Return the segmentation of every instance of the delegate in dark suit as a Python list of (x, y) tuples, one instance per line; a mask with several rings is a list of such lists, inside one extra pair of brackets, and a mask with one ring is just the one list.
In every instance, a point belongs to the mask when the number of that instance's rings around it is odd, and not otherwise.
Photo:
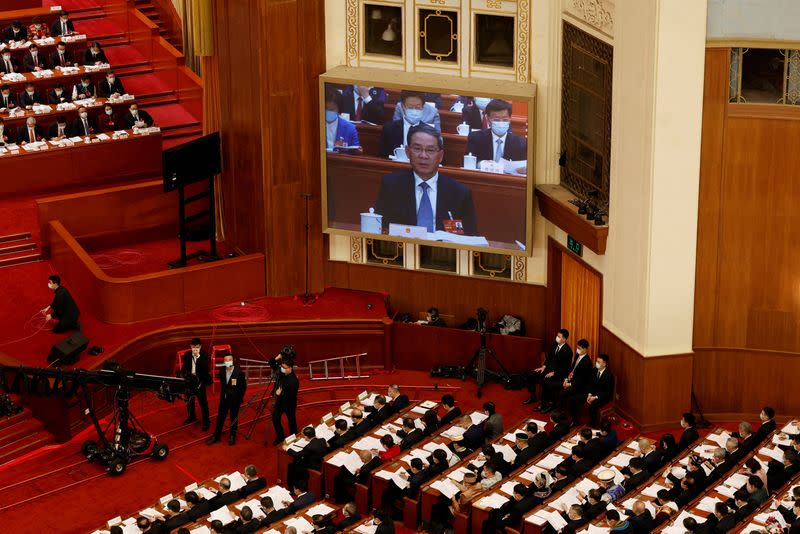
[(484, 125), (484, 119), (480, 109), (474, 105), (465, 105), (462, 111), (461, 118), (461, 122), (469, 125), (471, 130), (480, 130), (488, 126), (488, 123)]
[[(415, 190), (415, 176), (411, 170), (406, 170), (393, 173), (382, 177), (381, 184), (375, 206), (375, 211), (383, 216), (383, 225), (387, 228), (390, 223), (409, 225), (417, 225), (417, 212)], [(435, 218), (435, 230), (444, 230), (442, 221), (452, 214), (453, 219), (462, 220), (465, 235), (476, 235), (477, 231), (476, 216), (470, 189), (452, 178), (439, 174), (437, 181), (437, 188)]]
[(64, 50), (62, 55), (58, 50), (50, 54), (49, 58), (49, 62), (50, 66), (54, 68), (57, 66), (72, 66), (75, 62), (74, 57), (71, 51), (67, 50)]
[(74, 121), (71, 126), (71, 131), (74, 135), (81, 136), (87, 136), (96, 133), (96, 128), (93, 122), (90, 117), (83, 119), (79, 117), (79, 118)]
[(19, 73), (20, 71), (20, 67), (17, 61), (12, 57), (8, 59), (3, 58), (0, 62), (0, 74)]
[[(573, 420), (578, 420), (580, 408), (583, 404), (587, 404), (589, 413), (590, 425), (594, 428), (599, 427), (599, 410), (611, 400), (614, 388), (614, 376), (607, 368), (600, 370), (595, 370), (590, 381), (587, 394), (576, 394), (570, 400), (570, 409)], [(588, 395), (595, 397), (590, 404), (588, 401)]]
[(17, 107), (17, 99), (14, 93), (9, 92), (8, 95), (0, 94), (0, 109), (4, 108), (11, 109)]
[(200, 407), (203, 426), (207, 428), (210, 420), (208, 403), (206, 392), (207, 386), (212, 384), (212, 379), (209, 369), (209, 361), (207, 351), (201, 350), (194, 364), (194, 373), (193, 370), (193, 355), (191, 350), (186, 350), (182, 357), (182, 377), (187, 378), (194, 375), (197, 379), (197, 384), (191, 393), (192, 396), (187, 400), (188, 422), (196, 420), (195, 403), (195, 398)]
[(71, 102), (71, 95), (66, 91), (62, 89), (61, 95), (55, 93), (55, 89), (51, 89), (48, 93), (48, 104), (57, 104), (65, 102)]
[(382, 158), (388, 158), (390, 154), (393, 154), (395, 148), (406, 145), (407, 140), (403, 138), (404, 128), (404, 119), (394, 120), (395, 121), (386, 122), (383, 126), (379, 140), (378, 156)]
[(308, 442), (308, 444), (299, 451), (289, 450), (288, 454), (293, 457), (293, 461), (288, 465), (287, 481), (292, 488), (297, 480), (308, 480), (308, 469), (320, 470), (324, 457), (328, 451), (328, 444), (324, 439), (315, 437)]
[(74, 300), (68, 290), (64, 287), (60, 285), (54, 290), (54, 298), (50, 306), (52, 317), (59, 320), (58, 324), (53, 328), (53, 332), (63, 332), (69, 330), (74, 330), (78, 328), (78, 319), (80, 312)]
[(16, 28), (12, 25), (6, 28), (4, 32), (4, 42), (17, 41), (23, 41), (27, 40), (27, 28), (23, 25), (18, 28)]
[(34, 91), (31, 95), (27, 91), (23, 91), (20, 96), (20, 105), (24, 107), (32, 106), (35, 104), (43, 104), (44, 102), (41, 95), (38, 91)]
[(290, 515), (314, 503), (316, 500), (314, 493), (307, 491), (296, 497), (285, 509), (286, 515)]
[[(154, 122), (151, 115), (147, 112), (143, 110), (139, 109), (137, 112), (138, 120), (144, 122), (148, 128), (149, 127), (152, 126)], [(127, 129), (132, 129), (137, 121), (136, 117), (130, 112), (128, 112), (123, 116), (123, 121)]]
[(342, 91), (342, 96), (343, 106), (340, 112), (349, 114), (350, 120), (354, 122), (361, 120), (380, 125), (384, 123), (384, 100), (381, 99), (381, 92), (380, 88), (370, 88), (370, 102), (366, 103), (362, 102), (362, 107), (361, 116), (357, 118), (357, 102), (354, 96), (354, 87), (351, 85), (346, 87)]
[(98, 83), (98, 96), (107, 98), (113, 94), (118, 93), (121, 95), (126, 93), (123, 85), (119, 78), (115, 78), (113, 83), (109, 83), (108, 79), (104, 79), (104, 80)]
[(17, 133), (17, 142), (21, 143), (25, 142), (26, 143), (39, 141), (43, 139), (41, 127), (37, 126), (33, 128), (34, 133), (32, 139), (27, 125), (23, 125), (18, 128)]
[(71, 20), (64, 22), (59, 18), (54, 21), (51, 26), (51, 36), (55, 37), (60, 36), (64, 34), (71, 33), (75, 31), (74, 26)]
[(240, 407), (244, 397), (247, 386), (245, 374), (239, 367), (222, 367), (219, 372), (219, 383), (221, 384), (220, 399), (215, 430), (212, 439), (219, 441), (226, 418), (230, 413), (231, 426), (230, 427), (230, 438), (234, 441), (238, 426), (238, 416)]
[(383, 463), (379, 456), (374, 456), (370, 461), (364, 464), (358, 469), (357, 474), (353, 474), (346, 467), (342, 466), (339, 472), (334, 479), (334, 496), (337, 503), (345, 503), (352, 500), (354, 493), (354, 485), (358, 483), (366, 485), (368, 484), (371, 473)]
[[(465, 154), (471, 154), (476, 157), (478, 161), (485, 160), (494, 160), (495, 143), (491, 129), (485, 129), (475, 132), (471, 132), (468, 136)], [(527, 140), (509, 131), (506, 135), (503, 144), (503, 158), (511, 161), (527, 160)]]
[(95, 53), (93, 53), (91, 48), (87, 48), (84, 53), (83, 58), (83, 65), (93, 65), (99, 62), (102, 63), (108, 63), (108, 60), (103, 50), (99, 50)]
[(39, 52), (35, 58), (30, 52), (24, 56), (23, 61), (23, 67), (26, 72), (34, 72), (37, 68), (42, 69), (46, 68), (45, 61), (45, 57)]
[[(59, 126), (57, 122), (50, 125), (48, 129), (48, 134), (46, 138), (51, 139), (59, 137)], [(69, 137), (71, 136), (70, 129), (67, 123), (64, 128), (63, 135)]]

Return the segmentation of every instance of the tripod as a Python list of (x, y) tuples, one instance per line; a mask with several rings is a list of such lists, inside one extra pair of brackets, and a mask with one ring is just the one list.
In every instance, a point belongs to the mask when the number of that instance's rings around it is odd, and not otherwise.
[(273, 371), (265, 383), (265, 387), (263, 391), (254, 393), (248, 401), (240, 410), (236, 418), (231, 422), (231, 426), (239, 421), (244, 413), (254, 404), (257, 403), (255, 416), (250, 422), (246, 432), (244, 433), (245, 439), (250, 440), (257, 424), (266, 410), (271, 417), (272, 407), (270, 400), (274, 402), (272, 398), (272, 389), (276, 381), (276, 376)]
[[(492, 349), (487, 346), (486, 337), (485, 326), (481, 325), (479, 330), (480, 334), (480, 347), (472, 357), (466, 368), (466, 374), (471, 374), (475, 373), (478, 387), (477, 392), (477, 397), (481, 399), (482, 393), (482, 388), (488, 378), (492, 378), (504, 383), (508, 383), (509, 377), (508, 371)], [(500, 373), (486, 369), (486, 362), (487, 356), (491, 358), (500, 369)]]

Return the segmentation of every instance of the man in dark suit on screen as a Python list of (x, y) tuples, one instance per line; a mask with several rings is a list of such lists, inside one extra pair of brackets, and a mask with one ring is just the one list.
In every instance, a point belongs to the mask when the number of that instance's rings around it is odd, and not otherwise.
[(239, 410), (244, 397), (247, 386), (245, 374), (241, 368), (235, 367), (232, 354), (225, 354), (224, 363), (219, 372), (219, 381), (221, 385), (220, 400), (215, 430), (213, 435), (206, 443), (211, 445), (219, 441), (221, 436), (226, 417), (230, 414), (231, 425), (230, 430), (229, 444), (234, 445), (238, 424)]
[(527, 140), (515, 134), (510, 131), (512, 107), (510, 103), (497, 99), (492, 99), (486, 107), (485, 113), (488, 123), (488, 128), (471, 132), (468, 137), (465, 154), (470, 154), (476, 157), (478, 161), (487, 160), (499, 161), (503, 159), (513, 161), (527, 160)]
[(208, 403), (206, 393), (206, 387), (212, 383), (212, 379), (209, 369), (208, 353), (202, 349), (200, 338), (193, 338), (190, 343), (190, 350), (184, 352), (182, 359), (182, 374), (184, 378), (192, 377), (196, 382), (190, 397), (187, 402), (188, 417), (184, 424), (190, 424), (196, 421), (195, 398), (200, 406), (202, 418), (202, 431), (207, 431), (210, 423)]
[(439, 166), (443, 157), (443, 140), (437, 129), (425, 124), (418, 124), (410, 129), (408, 135), (408, 152), (411, 169), (396, 172), (383, 177), (376, 202), (375, 211), (383, 216), (383, 224), (386, 228), (391, 223), (420, 226), (427, 228), (428, 232), (444, 229), (443, 220), (449, 218), (461, 222), (465, 235), (476, 235), (477, 226), (474, 206), (470, 189), (452, 178), (439, 174)]

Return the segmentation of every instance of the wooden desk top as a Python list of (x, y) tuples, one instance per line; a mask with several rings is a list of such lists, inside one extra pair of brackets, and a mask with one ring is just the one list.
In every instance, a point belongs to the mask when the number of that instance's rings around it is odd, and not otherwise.
[(50, 141), (45, 141), (47, 148), (44, 150), (25, 150), (24, 145), (17, 145), (16, 153), (9, 147), (13, 145), (6, 145), (5, 152), (0, 152), (0, 161), (7, 161), (13, 159), (23, 158), (37, 155), (44, 156), (51, 154), (62, 153), (66, 151), (79, 151), (88, 150), (99, 145), (105, 145), (125, 143), (147, 135), (156, 135), (161, 136), (160, 132), (154, 132), (147, 134), (134, 134), (134, 130), (124, 130), (128, 136), (115, 139), (110, 138), (112, 133), (105, 134), (111, 139), (102, 141), (97, 138), (103, 133), (90, 135), (91, 143), (77, 142), (70, 146), (58, 146)]
[[(74, 84), (85, 74), (89, 74), (93, 80), (98, 78), (111, 69), (110, 66), (95, 67), (80, 66), (69, 69), (77, 69), (66, 74), (65, 75), (59, 67), (53, 68), (51, 76), (45, 76), (38, 73), (14, 73), (14, 78), (18, 81), (11, 81), (8, 74), (0, 77), (0, 84), (8, 84), (12, 91), (21, 91), (28, 82), (34, 83), (36, 87), (54, 87), (58, 82), (64, 85), (65, 90), (69, 89), (71, 91)], [(23, 78), (18, 78), (18, 75)]]
[[(2, 118), (5, 124), (5, 128), (13, 127), (15, 129), (24, 124), (27, 118), (32, 116), (36, 118), (38, 127), (53, 123), (59, 116), (63, 115), (71, 121), (77, 118), (78, 109), (80, 106), (67, 110), (58, 110), (56, 104), (46, 104), (52, 108), (50, 112), (37, 113), (29, 108), (25, 108), (23, 114), (16, 114), (11, 118), (9, 111), (0, 111), (0, 118)], [(90, 116), (95, 115), (92, 110), (97, 110), (102, 111), (104, 105), (108, 102), (108, 98), (98, 97), (92, 103), (84, 105), (86, 106)], [(117, 110), (126, 108), (136, 99), (126, 100), (117, 100), (109, 103)]]

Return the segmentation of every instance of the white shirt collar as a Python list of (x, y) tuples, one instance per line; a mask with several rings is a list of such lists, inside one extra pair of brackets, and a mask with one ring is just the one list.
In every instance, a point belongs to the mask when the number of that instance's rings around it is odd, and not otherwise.
[[(438, 171), (434, 176), (427, 180), (426, 182), (429, 186), (431, 191), (436, 193), (438, 185)], [(412, 171), (415, 179), (415, 188), (419, 187), (423, 181), (416, 173)]]
[(498, 139), (501, 139), (504, 144), (507, 136), (507, 133), (502, 136), (498, 136), (493, 132), (492, 131), (493, 144), (496, 145)]

